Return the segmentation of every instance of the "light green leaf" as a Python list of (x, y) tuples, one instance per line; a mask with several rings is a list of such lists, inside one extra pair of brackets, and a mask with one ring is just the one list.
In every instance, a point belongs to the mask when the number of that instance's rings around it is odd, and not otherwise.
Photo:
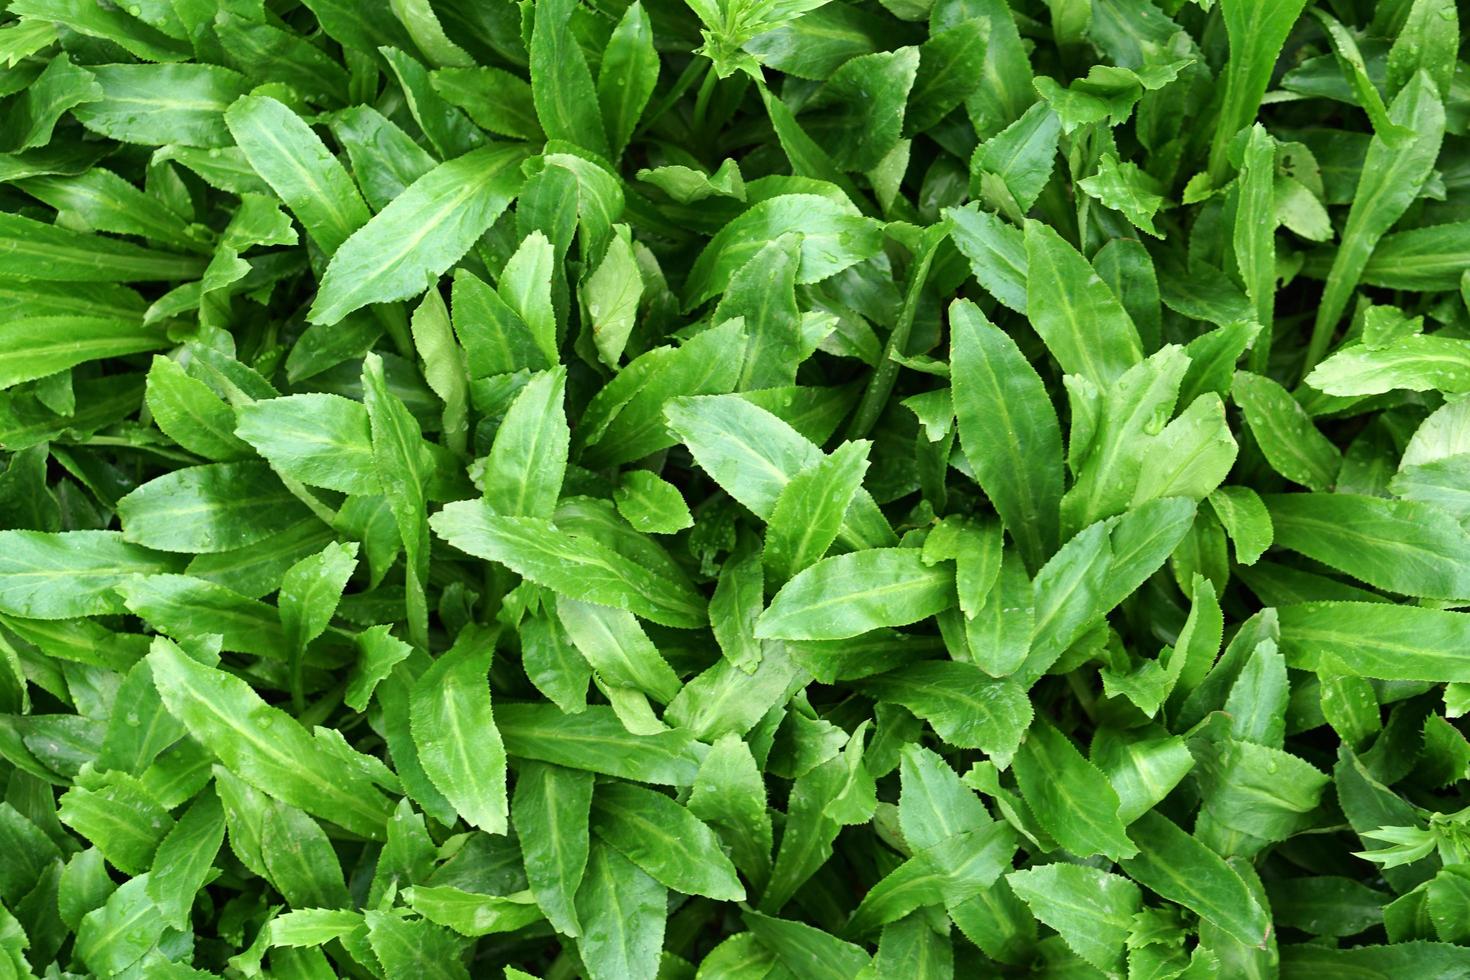
[(694, 521), (682, 496), (677, 488), (648, 470), (634, 470), (624, 474), (614, 492), (614, 497), (619, 513), (638, 531), (651, 534), (671, 534), (692, 526)]
[(925, 566), (917, 549), (877, 549), (826, 558), (798, 574), (779, 591), (755, 625), (757, 638), (799, 640), (843, 639), (885, 626), (906, 625), (935, 615), (956, 603), (953, 568), (947, 565)]
[(158, 550), (199, 554), (221, 552), (257, 544), (305, 518), (308, 513), (264, 463), (247, 461), (235, 463), (220, 463), (180, 469), (150, 481), (119, 500), (117, 507), (125, 539)]
[(1081, 375), (1098, 386), (1110, 386), (1127, 369), (1142, 360), (1141, 342), (1134, 324), (1115, 295), (1080, 254), (1047, 225), (1028, 220), (1025, 229), (1027, 272), (1027, 311), (1033, 325), (1066, 373)]
[(503, 834), (508, 829), (505, 751), (492, 714), (487, 672), (494, 648), (491, 636), (472, 630), (462, 631), (453, 648), (439, 657), (417, 680), (410, 697), (411, 729), (424, 772), (469, 824), (491, 834)]
[(663, 794), (626, 783), (607, 783), (595, 790), (592, 807), (592, 833), (658, 881), (676, 891), (730, 901), (744, 900), (745, 891), (713, 832), (686, 809)]
[(1055, 413), (1039, 378), (1011, 339), (991, 324), (973, 304), (957, 300), (950, 310), (952, 330), (951, 375), (961, 443), (980, 483), (1033, 568), (1038, 567), (1056, 544), (1057, 510), (1061, 497), (1061, 441)]
[(869, 442), (846, 442), (816, 464), (797, 473), (781, 491), (771, 511), (763, 549), (763, 561), (773, 581), (784, 582), (820, 560), (836, 539), (846, 514), (868, 468)]
[(267, 96), (248, 96), (232, 104), (224, 117), (235, 141), (258, 174), (294, 213), (319, 247), (329, 256), (369, 219), (369, 212), (349, 175), (307, 125), (288, 107)]
[(337, 758), (317, 745), (294, 718), (262, 701), (243, 679), (193, 661), (174, 644), (158, 638), (147, 656), (158, 691), (170, 713), (231, 770), (251, 785), (284, 801), (371, 839), (380, 837), (391, 808), (368, 778), (342, 766)]
[(551, 765), (525, 761), (518, 763), (511, 813), (521, 845), (527, 878), (541, 910), (561, 933), (576, 938), (581, 931), (574, 900), (587, 866), (589, 851), (589, 816), (593, 787), (592, 773)]
[(1349, 494), (1271, 494), (1264, 497), (1275, 531), (1275, 543), (1329, 565), (1379, 589), (1427, 598), (1452, 599), (1470, 595), (1470, 535), (1451, 515), (1432, 505)]
[(51, 533), (23, 530), (0, 530), (0, 612), (36, 619), (57, 620), (124, 612), (125, 606), (112, 589), (135, 575), (148, 575), (176, 571), (182, 567), (183, 560), (126, 542), (119, 531), (76, 531)]
[(173, 929), (187, 928), (188, 916), (198, 892), (204, 885), (224, 838), (225, 826), (223, 810), (218, 798), (212, 790), (206, 789), (195, 800), (159, 844), (147, 886), (148, 894)]
[(900, 704), (932, 725), (942, 739), (957, 746), (976, 748), (1004, 757), (1014, 752), (1032, 719), (1031, 705), (1023, 690), (1013, 682), (991, 678), (972, 665), (941, 661), (916, 664), (855, 682), (856, 686), (877, 700)]
[(407, 299), (422, 292), (430, 278), (441, 275), (470, 248), (476, 239), (498, 218), (518, 192), (522, 179), (518, 168), (526, 153), (517, 147), (497, 146), (481, 148), (442, 164), (422, 176), (341, 245), (332, 258), (308, 316), (312, 323), (336, 323), (349, 313), (370, 303)]
[(589, 980), (639, 980), (656, 974), (665, 931), (668, 895), (664, 887), (613, 848), (599, 840), (593, 843), (589, 853), (587, 871), (577, 894), (577, 912), (585, 928), (578, 944), (584, 961), (595, 965), (589, 971)]
[(1040, 825), (1064, 847), (1081, 858), (1100, 853), (1116, 861), (1131, 856), (1138, 850), (1128, 838), (1118, 814), (1121, 801), (1101, 773), (1083, 757), (1068, 737), (1042, 719), (1036, 719), (1015, 757), (1015, 773), (1023, 795)]
[(516, 395), (496, 433), (495, 440), (480, 472), (485, 502), (495, 513), (510, 517), (550, 518), (555, 509), (565, 471), (570, 437), (564, 406), (566, 372), (559, 367), (532, 378)]
[(1008, 874), (1007, 882), (1030, 907), (1036, 917), (1059, 932), (1067, 945), (1090, 964), (1102, 970), (1121, 974), (1124, 961), (1124, 946), (1131, 932), (1132, 918), (1142, 907), (1141, 895), (1137, 886), (1127, 879), (1095, 868), (1068, 864), (1050, 864)]
[(307, 393), (260, 400), (239, 406), (235, 434), (267, 459), (278, 472), (293, 480), (346, 493), (375, 494), (382, 492), (373, 455), (371, 428), (368, 413), (362, 404), (337, 395), (322, 393)]
[(436, 534), (455, 547), (482, 558), (501, 563), (534, 582), (559, 593), (630, 612), (657, 623), (682, 628), (696, 628), (706, 621), (705, 601), (685, 582), (672, 580), (638, 564), (593, 539), (558, 529), (553, 523), (535, 518), (499, 516), (478, 500), (451, 503), (434, 515), (430, 522)]

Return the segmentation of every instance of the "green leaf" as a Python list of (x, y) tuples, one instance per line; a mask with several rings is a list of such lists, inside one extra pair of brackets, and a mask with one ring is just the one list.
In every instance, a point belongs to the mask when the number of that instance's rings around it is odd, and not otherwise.
[(1323, 876), (1294, 878), (1271, 883), (1268, 887), (1272, 912), (1279, 924), (1317, 935), (1355, 935), (1381, 922), (1388, 895), (1346, 877)]
[(448, 269), (501, 214), (518, 192), (522, 180), (518, 168), (525, 155), (519, 148), (495, 146), (478, 149), (440, 165), (418, 179), (373, 218), (345, 240), (333, 256), (308, 316), (311, 322), (331, 324), (367, 304), (411, 298), (422, 291), (429, 277), (436, 277)]
[(394, 15), (413, 38), (418, 47), (434, 62), (443, 65), (456, 65), (471, 64), (472, 60), (467, 53), (447, 37), (436, 13), (425, 0), (390, 0), (390, 6)]
[(584, 961), (596, 964), (589, 972), (590, 980), (631, 980), (655, 975), (664, 938), (668, 896), (665, 888), (610, 846), (596, 841), (589, 851), (587, 872), (577, 894), (577, 910), (585, 929), (577, 944)]
[(1090, 525), (1061, 548), (1038, 573), (1033, 582), (1035, 625), (1031, 646), (1023, 673), (1033, 678), (1043, 672), (1087, 630), (1148, 578), (1174, 550), (1193, 522), (1195, 506), (1184, 498), (1163, 498), (1136, 508), (1119, 518)]
[(89, 362), (165, 348), (170, 343), (159, 327), (130, 320), (96, 317), (70, 316), (40, 316), (10, 320), (0, 331), (0, 389), (8, 388)]
[(1386, 70), (1386, 82), (1390, 96), (1409, 83), (1421, 68), (1434, 83), (1442, 98), (1448, 96), (1454, 71), (1455, 51), (1452, 46), (1452, 38), (1459, 33), (1458, 13), (1454, 5), (1440, 0), (1414, 0), (1388, 54)]
[(186, 251), (203, 250), (196, 231), (192, 234), (179, 214), (160, 201), (149, 196), (109, 170), (96, 168), (76, 176), (37, 176), (18, 183), (23, 190), (59, 211), (72, 211), (94, 229), (149, 238)]
[(800, 970), (815, 980), (835, 980), (839, 977), (857, 977), (869, 963), (869, 957), (862, 949), (805, 924), (774, 918), (752, 911), (743, 913), (743, 919), (762, 944), (774, 952), (779, 963), (791, 971)]
[(476, 66), (472, 67), (445, 67), (431, 73), (429, 79), (433, 89), (443, 100), (464, 111), (475, 124), (488, 131), (513, 138), (540, 139), (543, 135), (536, 115), (531, 87), (525, 79), (499, 68)]
[(414, 886), (404, 894), (411, 907), (432, 922), (449, 928), (463, 936), (474, 937), (503, 932), (512, 932), (542, 919), (542, 914), (528, 893), (523, 892), (505, 896), (493, 896), (467, 891), (451, 886)]
[(1257, 493), (1247, 486), (1221, 486), (1207, 495), (1212, 509), (1235, 544), (1236, 561), (1244, 565), (1253, 565), (1274, 541), (1274, 528), (1269, 511)]
[(161, 842), (176, 825), (160, 802), (138, 781), (118, 772), (87, 779), (87, 784), (74, 786), (62, 796), (55, 816), (101, 850), (111, 865), (128, 875), (141, 875), (151, 864)]
[(248, 89), (244, 77), (228, 69), (209, 64), (109, 64), (90, 69), (101, 90), (101, 97), (78, 105), (72, 112), (91, 131), (120, 141), (155, 146), (170, 144), (207, 148), (228, 146), (232, 141), (222, 113)]
[(121, 533), (109, 531), (76, 531), (51, 533), (23, 530), (0, 530), (0, 611), (32, 619), (57, 620), (124, 612), (125, 606), (112, 589), (135, 575), (149, 575), (174, 571), (182, 567), (182, 560), (125, 541)]
[(1463, 946), (1433, 942), (1408, 942), (1389, 946), (1379, 945), (1355, 947), (1348, 949), (1331, 949), (1313, 944), (1292, 944), (1282, 949), (1282, 975), (1296, 976), (1329, 975), (1352, 971), (1360, 975), (1386, 978), (1402, 975), (1406, 972), (1423, 975), (1464, 969), (1470, 962)]
[(272, 801), (261, 815), (261, 858), (270, 880), (291, 905), (299, 907), (337, 907), (347, 904), (348, 898), (339, 860), (326, 835), (311, 817), (294, 807)]
[(1112, 384), (1125, 370), (1142, 360), (1141, 343), (1135, 325), (1115, 295), (1080, 254), (1049, 227), (1033, 220), (1025, 225), (1027, 276), (1027, 311), (1036, 330), (1065, 372), (1081, 375), (1100, 387)]
[[(1267, 326), (1273, 323), (1276, 282), (1275, 214), (1275, 144), (1263, 127), (1256, 123), (1251, 129), (1244, 151), (1232, 239), (1237, 264), (1258, 323)], [(1258, 338), (1251, 354), (1251, 368), (1263, 373), (1268, 364), (1271, 341), (1268, 329), (1264, 337)]]
[(770, 873), (773, 838), (772, 821), (768, 811), (765, 786), (755, 758), (746, 744), (734, 732), (727, 732), (718, 738), (702, 763), (686, 805), (692, 814), (712, 827), (730, 850), (732, 862), (754, 883), (764, 883)]
[(1376, 135), (1393, 144), (1397, 144), (1411, 137), (1412, 131), (1390, 122), (1380, 94), (1368, 75), (1367, 66), (1352, 34), (1337, 20), (1321, 10), (1312, 10), (1313, 14), (1324, 28), (1336, 58), (1348, 80), (1355, 100), (1367, 113)]
[(1421, 680), (1442, 682), (1463, 680), (1456, 651), (1470, 625), (1470, 616), (1460, 613), (1413, 607), (1351, 602), (1312, 602), (1282, 607), (1278, 612), (1282, 626), (1281, 648), (1290, 666), (1314, 669), (1319, 666), (1350, 675), (1384, 679)]
[(188, 915), (198, 891), (203, 887), (223, 840), (225, 827), (223, 810), (217, 796), (207, 788), (190, 806), (160, 843), (155, 855), (147, 887), (148, 894), (172, 928), (187, 928)]
[(659, 58), (655, 49), (650, 21), (641, 4), (636, 0), (624, 12), (604, 49), (597, 79), (597, 94), (603, 120), (614, 157), (621, 156), (655, 87), (659, 71)]
[(1451, 599), (1470, 594), (1470, 535), (1447, 513), (1431, 505), (1348, 494), (1274, 494), (1265, 496), (1277, 543), (1330, 566), (1378, 588), (1420, 597)]
[(369, 213), (349, 175), (305, 123), (288, 107), (267, 96), (248, 96), (232, 104), (224, 117), (236, 144), (241, 148), (250, 164), (298, 218), (313, 240), (329, 256), (357, 230), (369, 221)]
[(635, 470), (624, 474), (613, 495), (619, 512), (637, 531), (653, 534), (671, 534), (692, 526), (694, 521), (682, 496), (676, 487), (647, 470)]
[(520, 839), (527, 877), (540, 909), (559, 931), (574, 938), (582, 931), (574, 901), (589, 860), (589, 817), (594, 781), (591, 773), (533, 762), (519, 763), (511, 808), (512, 819)]
[(1060, 130), (1058, 117), (1048, 104), (1039, 101), (1003, 130), (980, 145), (970, 161), (971, 186), (988, 201), (1005, 211), (1015, 220), (1021, 220), (1035, 203), (1052, 173)]
[(408, 919), (391, 912), (369, 910), (364, 913), (371, 953), (387, 974), (420, 976), (430, 980), (464, 980), (469, 974), (460, 959), (462, 942), (447, 930), (424, 919)]
[(977, 281), (999, 302), (1018, 313), (1025, 313), (1027, 306), (1027, 258), (1025, 242), (1020, 230), (1007, 225), (1000, 218), (973, 205), (962, 208), (948, 208), (944, 213), (951, 230), (950, 235), (957, 248), (969, 261)]
[(639, 358), (603, 389), (588, 407), (586, 423), (593, 431), (583, 438), (589, 449), (583, 456), (587, 463), (602, 466), (633, 462), (676, 442), (665, 421), (665, 407), (677, 397), (729, 392), (736, 385), (746, 339), (742, 320), (736, 319), (701, 333), (677, 349), (658, 347)]
[(717, 900), (742, 901), (746, 894), (713, 832), (686, 809), (663, 794), (624, 783), (608, 783), (595, 791), (592, 806), (592, 833), (664, 886), (688, 894), (704, 895)]
[(422, 454), (420, 427), (401, 399), (388, 388), (381, 358), (370, 354), (364, 361), (361, 375), (364, 399), (369, 419), (374, 464), (399, 531), (405, 554), (405, 599), (411, 641), (422, 648), (427, 648), (427, 613), (425, 591), (428, 573), (430, 543), (426, 507), (427, 466)]
[[(803, 470), (820, 461), (821, 450), (777, 416), (735, 395), (672, 400), (664, 410), (668, 423), (699, 464), (727, 492), (757, 516), (768, 520), (786, 484)], [(858, 547), (882, 547), (896, 543), (891, 529), (869, 494), (860, 489), (850, 505), (838, 540)]]
[(1379, 134), (1370, 143), (1357, 188), (1316, 316), (1305, 363), (1310, 368), (1318, 362), (1331, 344), (1332, 332), (1359, 281), (1362, 270), (1379, 239), (1396, 222), (1421, 189), (1438, 155), (1445, 127), (1443, 105), (1428, 75), (1418, 74), (1401, 90), (1389, 109), (1388, 120), (1394, 126), (1412, 130), (1412, 139), (1391, 141)]
[[(196, 278), (203, 272), (205, 263), (199, 257), (177, 255), (53, 225), (16, 214), (0, 214), (0, 274), (65, 282), (107, 282), (185, 280)], [(116, 317), (85, 316), (68, 318), (77, 320), (84, 330), (88, 327), (95, 333), (109, 322), (115, 334), (123, 323)], [(143, 326), (133, 321), (128, 329), (139, 331)], [(31, 317), (29, 321), (49, 319), (44, 317)]]
[[(277, 604), (286, 641), (294, 667), (303, 663), (308, 645), (326, 631), (342, 597), (342, 593), (356, 567), (357, 545), (332, 543), (321, 551), (298, 562), (286, 571), (278, 591)], [(293, 675), (293, 694), (299, 696), (299, 673)]]
[(557, 614), (563, 628), (599, 678), (613, 685), (638, 690), (662, 702), (669, 702), (679, 690), (679, 680), (632, 614), (623, 610), (575, 600), (566, 595), (557, 600)]
[(161, 639), (155, 641), (147, 658), (158, 690), (169, 712), (225, 765), (253, 787), (368, 838), (380, 837), (389, 812), (387, 802), (366, 777), (341, 765), (337, 758), (319, 746), (294, 719), (260, 699), (244, 680), (191, 660), (176, 645)]
[(1061, 490), (1061, 440), (1056, 415), (1040, 380), (1012, 339), (990, 323), (975, 305), (958, 300), (951, 308), (951, 374), (960, 441), (980, 483), (1022, 551), (1030, 568), (1038, 568), (1055, 546)]
[(264, 463), (248, 462), (220, 463), (177, 470), (147, 483), (120, 499), (117, 505), (125, 539), (158, 550), (199, 554), (227, 551), (259, 543), (305, 517), (307, 512)]
[(112, 892), (103, 905), (88, 912), (82, 919), (76, 931), (76, 956), (97, 974), (118, 974), (134, 966), (158, 942), (169, 925), (147, 893), (148, 875), (144, 873), (132, 878)]
[(1068, 738), (1043, 719), (1037, 719), (1033, 723), (1015, 758), (1016, 777), (1022, 792), (1037, 820), (1060, 844), (1082, 858), (1098, 853), (1118, 861), (1137, 853), (1137, 847), (1127, 837), (1123, 823), (1117, 816), (1121, 801), (1100, 772), (1086, 760)]
[[(105, 93), (90, 70), (73, 65), (65, 53), (52, 58), (36, 78), (26, 87), (21, 103), (15, 107), (13, 116), (4, 127), (7, 144), (19, 150), (45, 146), (51, 140), (55, 126), (65, 112), (83, 103), (100, 100)], [(16, 28), (47, 28), (43, 21), (31, 20), (12, 25)], [(43, 41), (43, 46), (51, 42)]]
[(876, 549), (823, 559), (798, 574), (779, 591), (756, 623), (755, 636), (767, 639), (808, 640), (841, 639), (886, 626), (901, 626), (928, 618), (950, 607), (955, 601), (953, 569), (946, 565), (926, 566), (916, 549)]
[(563, 406), (566, 376), (562, 368), (536, 375), (522, 388), (506, 412), (480, 474), (487, 505), (497, 513), (509, 517), (550, 518), (555, 509), (565, 472), (570, 435)]
[(1122, 861), (1122, 867), (1133, 878), (1156, 893), (1210, 920), (1235, 939), (1248, 945), (1263, 947), (1271, 932), (1270, 920), (1250, 889), (1224, 860), (1161, 814), (1149, 811), (1130, 827), (1129, 834), (1139, 849), (1139, 855)]
[(775, 196), (750, 208), (716, 234), (695, 262), (685, 286), (685, 308), (692, 308), (726, 289), (734, 273), (769, 242), (792, 230), (802, 235), (796, 282), (801, 284), (817, 282), (876, 255), (881, 246), (881, 234), (876, 223), (862, 216), (851, 203), (837, 204), (830, 197), (802, 192)]
[(788, 232), (767, 244), (735, 272), (715, 311), (716, 322), (740, 316), (746, 328), (747, 346), (736, 385), (743, 390), (794, 383), (797, 366), (804, 355), (797, 327), (800, 315), (795, 289), (800, 253), (800, 236)]
[(377, 49), (392, 71), (402, 90), (408, 109), (437, 155), (450, 161), (483, 146), (485, 138), (466, 117), (442, 98), (434, 88), (430, 74), (425, 66), (398, 48), (385, 46)]
[(1155, 237), (1162, 237), (1154, 226), (1153, 219), (1166, 202), (1160, 191), (1162, 186), (1135, 164), (1120, 161), (1111, 154), (1104, 154), (1099, 161), (1099, 168), (1096, 174), (1078, 182), (1078, 187), (1105, 206), (1121, 213), (1137, 228)]
[(208, 459), (229, 462), (252, 456), (251, 447), (235, 435), (235, 412), (203, 382), (191, 377), (178, 362), (162, 356), (155, 356), (147, 378), (146, 401), (156, 425), (178, 445)]
[(636, 322), (639, 305), (644, 293), (642, 274), (625, 226), (617, 225), (606, 254), (582, 288), (581, 301), (584, 309), (591, 318), (594, 342), (602, 361), (612, 367), (617, 367)]
[(981, 748), (996, 755), (1007, 756), (1016, 750), (1032, 718), (1031, 706), (1022, 689), (1010, 681), (993, 679), (971, 665), (938, 661), (917, 664), (860, 681), (856, 685), (875, 699), (899, 704), (930, 723), (945, 741), (967, 748)]
[(1050, 864), (1008, 874), (1006, 881), (1027, 904), (1038, 919), (1057, 930), (1068, 946), (1090, 964), (1104, 971), (1120, 972), (1124, 962), (1124, 946), (1131, 932), (1132, 917), (1143, 907), (1138, 887), (1127, 879), (1095, 868), (1068, 864)]
[(1007, 677), (1022, 665), (1029, 650), (1034, 627), (1035, 611), (1032, 586), (1017, 552), (1008, 549), (1003, 552), (994, 586), (985, 594), (984, 601), (965, 625), (966, 639), (974, 662), (993, 677)]
[(846, 514), (868, 468), (869, 442), (846, 442), (812, 466), (795, 475), (780, 493), (772, 509), (763, 550), (763, 561), (773, 580), (783, 582), (821, 560), (836, 539)]
[(950, 939), (934, 932), (920, 916), (912, 915), (884, 927), (873, 964), (874, 976), (910, 976), (924, 979), (952, 976), (953, 970), (953, 951)]
[(375, 467), (369, 416), (362, 404), (334, 394), (308, 393), (260, 400), (239, 406), (235, 433), (268, 461), (276, 471), (293, 480), (346, 493), (379, 494), (382, 489)]
[(801, 117), (802, 128), (814, 139), (821, 141), (836, 166), (845, 171), (865, 171), (873, 169), (898, 141), (903, 129), (904, 113), (920, 62), (920, 52), (911, 46), (893, 51), (862, 55), (849, 60), (835, 71), (808, 104)]
[(1224, 69), (1224, 95), (1211, 144), (1209, 174), (1214, 183), (1221, 184), (1227, 165), (1226, 153), (1230, 142), (1256, 115), (1289, 32), (1305, 6), (1305, 0), (1291, 0), (1278, 4), (1267, 4), (1252, 0), (1220, 0), (1221, 12), (1229, 39), (1230, 57)]
[(979, 76), (983, 70), (988, 46), (986, 26), (979, 18), (971, 18), (941, 30), (937, 24), (919, 50), (920, 61), (909, 99), (909, 108), (905, 118), (905, 134), (910, 135), (930, 129), (980, 87)]
[(436, 289), (428, 293), (413, 314), (410, 324), (414, 345), (422, 361), (425, 381), (443, 403), (442, 426), (447, 447), (452, 452), (462, 455), (466, 450), (468, 422), (468, 386), (466, 378), (466, 357), (455, 341), (448, 310)]
[(449, 504), (430, 519), (435, 533), (455, 547), (482, 558), (501, 563), (534, 582), (556, 592), (629, 612), (663, 625), (693, 629), (705, 623), (706, 603), (686, 582), (673, 580), (642, 566), (593, 539), (556, 528), (551, 522), (534, 518), (501, 516), (491, 513), (486, 505), (475, 500)]
[(1284, 660), (1270, 639), (1255, 645), (1231, 688), (1224, 710), (1231, 719), (1231, 734), (1233, 738), (1278, 748), (1282, 746), (1289, 695), (1288, 677)]
[(1357, 396), (1382, 394), (1397, 389), (1420, 391), (1440, 391), (1450, 394), (1462, 394), (1470, 389), (1470, 359), (1464, 341), (1435, 335), (1411, 335), (1394, 340), (1386, 346), (1357, 345), (1337, 352), (1316, 366), (1308, 376), (1307, 383), (1330, 395)]
[(490, 834), (503, 834), (508, 829), (505, 751), (492, 714), (490, 693), (486, 675), (494, 647), (488, 636), (472, 631), (462, 632), (453, 649), (440, 656), (416, 681), (410, 696), (410, 724), (424, 771), (467, 823)]
[(593, 79), (572, 27), (571, 20), (575, 6), (570, 0), (535, 0), (530, 46), (532, 89), (540, 125), (549, 138), (569, 141), (595, 153), (607, 155), (608, 141)]
[(686, 732), (670, 730), (648, 735), (636, 735), (627, 731), (606, 706), (591, 706), (576, 716), (563, 715), (553, 704), (503, 704), (497, 714), (497, 724), (510, 757), (525, 758), (626, 779), (662, 785), (685, 786), (693, 784), (702, 754), (693, 738)]
[[(276, 611), (270, 606), (212, 582), (189, 575), (157, 574), (131, 578), (114, 587), (129, 610), (160, 632), (178, 639), (211, 634), (219, 635), (224, 649), (256, 654), (285, 661), (289, 659), (285, 636)], [(308, 660), (321, 665), (321, 658), (308, 653)]]
[(1260, 375), (1240, 372), (1236, 375), (1231, 395), (1241, 409), (1252, 434), (1271, 467), (1288, 479), (1314, 490), (1327, 490), (1335, 481), (1342, 461), (1340, 452), (1322, 435), (1302, 408), (1280, 384)]

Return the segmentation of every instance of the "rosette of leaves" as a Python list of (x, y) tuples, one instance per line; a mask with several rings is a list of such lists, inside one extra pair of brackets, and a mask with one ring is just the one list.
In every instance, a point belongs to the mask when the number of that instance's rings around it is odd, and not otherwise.
[(830, 0), (486, 0), (142, 0), (134, 4), (11, 0), (0, 14), (0, 934), (0, 976), (718, 979), (1046, 976), (1086, 977), (1429, 977), (1470, 973), (1465, 713), (1470, 703), (1470, 229), (1460, 12), (1451, 0)]

